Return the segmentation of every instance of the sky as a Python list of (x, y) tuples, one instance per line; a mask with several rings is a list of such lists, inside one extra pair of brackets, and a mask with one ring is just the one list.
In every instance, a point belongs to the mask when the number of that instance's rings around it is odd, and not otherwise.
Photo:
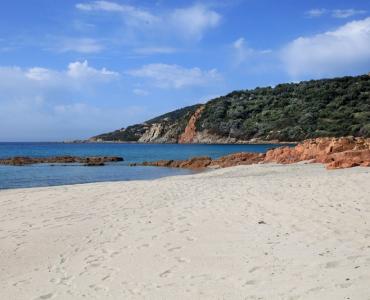
[(175, 109), (209, 100), (236, 90), (275, 85), (279, 83), (340, 76), (370, 73), (370, 0), (309, 0), (305, 1), (289, 0), (226, 0), (222, 1), (128, 0), (104, 1), (74, 0), (53, 1), (47, 0), (0, 0), (0, 141), (57, 141), (82, 139), (144, 121)]

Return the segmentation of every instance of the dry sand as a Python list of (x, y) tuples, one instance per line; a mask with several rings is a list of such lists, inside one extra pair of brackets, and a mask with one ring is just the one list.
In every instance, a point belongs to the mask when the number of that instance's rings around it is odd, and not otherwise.
[(280, 299), (370, 299), (370, 168), (357, 168), (327, 172), (321, 165), (301, 165), (284, 166), (276, 165), (261, 165), (234, 167), (196, 175), (167, 178), (151, 181), (104, 183), (0, 191), (0, 299)]

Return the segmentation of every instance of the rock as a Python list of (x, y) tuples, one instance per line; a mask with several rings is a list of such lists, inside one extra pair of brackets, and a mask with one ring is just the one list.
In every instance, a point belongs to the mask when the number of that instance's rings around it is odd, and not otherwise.
[(285, 164), (307, 161), (325, 164), (328, 169), (345, 168), (357, 166), (367, 166), (370, 161), (370, 139), (349, 137), (344, 137), (342, 138), (320, 138), (308, 140), (305, 141), (292, 148), (286, 147), (282, 147), (271, 150), (267, 152), (264, 162), (273, 162)]
[(250, 153), (240, 152), (242, 153), (237, 153), (228, 155), (212, 161), (211, 166), (214, 167), (218, 167), (222, 168), (240, 165), (248, 165), (262, 162), (265, 158), (265, 154), (259, 153)]
[(239, 165), (245, 165), (257, 163), (262, 162), (265, 156), (264, 154), (258, 153), (236, 153), (234, 154), (228, 155), (215, 160), (213, 160), (209, 157), (195, 157), (188, 160), (163, 160), (151, 162), (147, 162), (131, 164), (131, 166), (149, 166), (168, 167), (179, 168), (200, 169), (208, 167), (217, 168), (222, 168), (234, 166)]
[(195, 138), (197, 134), (196, 129), (196, 123), (199, 118), (200, 118), (205, 106), (200, 106), (190, 118), (186, 127), (184, 131), (179, 138), (178, 143), (193, 143)]
[(130, 164), (130, 166), (150, 166), (163, 167), (182, 168), (197, 169), (204, 168), (210, 165), (212, 161), (213, 160), (209, 157), (197, 157), (187, 160), (163, 160), (151, 162), (147, 162)]
[(232, 154), (213, 160), (209, 157), (197, 157), (186, 160), (164, 160), (152, 162), (146, 162), (139, 164), (132, 164), (135, 165), (168, 167), (198, 169), (209, 167), (216, 168), (222, 168), (240, 165), (246, 165), (258, 163), (267, 163), (272, 162), (286, 164), (295, 163), (303, 161), (307, 161), (325, 164), (327, 169), (347, 168), (358, 166), (370, 166), (370, 139), (349, 137), (342, 138), (320, 138), (307, 140), (293, 147), (280, 147), (269, 151), (265, 154), (259, 153), (238, 153)]
[(53, 157), (40, 157), (36, 158), (30, 157), (15, 157), (3, 159), (0, 159), (0, 164), (7, 165), (21, 166), (26, 165), (32, 164), (47, 163), (52, 164), (57, 163), (61, 164), (78, 163), (83, 164), (87, 166), (102, 166), (106, 162), (114, 162), (123, 161), (123, 157), (88, 157), (66, 156), (57, 156)]
[(179, 164), (179, 167), (182, 168), (198, 169), (207, 167), (211, 164), (212, 160), (210, 157), (194, 157)]
[(347, 151), (330, 155), (330, 160), (332, 161), (326, 161), (326, 168), (329, 169), (348, 168), (352, 167), (361, 166), (367, 167), (370, 166), (370, 150), (361, 150), (357, 151)]
[(104, 164), (104, 158), (98, 157), (92, 157), (90, 158), (91, 157), (87, 158), (85, 164), (83, 165), (88, 166), (104, 166), (105, 162)]

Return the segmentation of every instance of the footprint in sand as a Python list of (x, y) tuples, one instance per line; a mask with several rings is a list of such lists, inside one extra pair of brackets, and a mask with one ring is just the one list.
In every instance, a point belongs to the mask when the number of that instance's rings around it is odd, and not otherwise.
[(261, 268), (261, 267), (256, 266), (256, 267), (251, 268), (249, 271), (249, 273), (252, 273)]
[(183, 257), (175, 257), (176, 260), (180, 263), (190, 263), (191, 260), (187, 258)]
[(255, 280), (249, 280), (245, 282), (242, 286), (243, 287), (250, 285), (254, 285), (258, 282)]
[(169, 248), (168, 251), (171, 252), (182, 249), (183, 248), (179, 246), (177, 247)]
[(170, 268), (169, 270), (167, 270), (159, 274), (159, 275), (161, 278), (165, 278), (169, 276), (170, 276), (171, 272)]
[(47, 293), (49, 294), (42, 295), (35, 299), (45, 300), (46, 299), (50, 299), (55, 295), (52, 293)]
[(328, 269), (332, 268), (336, 268), (340, 263), (336, 261), (332, 261), (327, 263), (326, 262), (325, 268), (329, 268)]

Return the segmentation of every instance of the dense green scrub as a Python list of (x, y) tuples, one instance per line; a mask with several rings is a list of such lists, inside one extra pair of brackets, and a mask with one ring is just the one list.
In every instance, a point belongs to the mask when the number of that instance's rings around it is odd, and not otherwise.
[(370, 137), (370, 76), (364, 74), (363, 76), (316, 80), (287, 84), (280, 84), (275, 87), (257, 88), (253, 90), (235, 91), (225, 96), (212, 100), (207, 103), (201, 118), (196, 124), (199, 131), (206, 129), (217, 135), (234, 137), (238, 139), (247, 140), (254, 138), (269, 140), (276, 139), (283, 141), (294, 141), (323, 136), (345, 136), (349, 135)]
[[(332, 136), (336, 137), (348, 135), (370, 137), (370, 75), (306, 81), (298, 83), (280, 84), (275, 87), (258, 88), (250, 90), (235, 91), (225, 96), (214, 99), (206, 103), (200, 119), (196, 121), (197, 131), (204, 131), (222, 137), (231, 137), (240, 140), (248, 140), (255, 139), (264, 140), (297, 141), (315, 137)], [(102, 135), (97, 137), (106, 140), (137, 141), (153, 123), (161, 123), (166, 125), (162, 128), (171, 128), (175, 135), (180, 135), (190, 117), (200, 105), (194, 105), (165, 114), (141, 124), (130, 126), (125, 129)]]

